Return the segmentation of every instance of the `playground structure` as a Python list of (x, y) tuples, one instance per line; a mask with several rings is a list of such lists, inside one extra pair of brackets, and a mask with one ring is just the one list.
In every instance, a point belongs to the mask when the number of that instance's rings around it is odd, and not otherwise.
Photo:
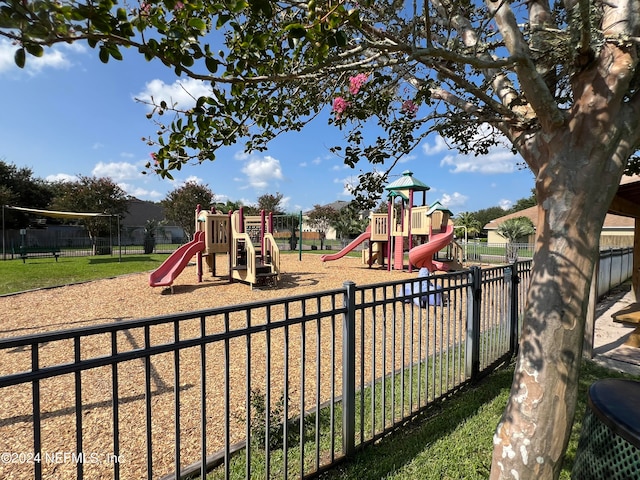
[[(367, 229), (338, 253), (323, 255), (322, 262), (340, 259), (366, 241), (370, 242), (368, 248), (362, 250), (362, 261), (370, 266), (374, 264), (387, 265), (387, 269), (404, 270), (405, 247), (409, 250), (408, 272), (412, 272), (413, 268), (427, 268), (430, 272), (454, 270), (460, 268), (462, 261), (462, 250), (453, 238), (454, 227), (450, 211), (437, 202), (426, 206), (426, 192), (430, 188), (412, 176), (412, 172), (405, 170), (401, 178), (386, 187), (389, 192), (389, 199), (387, 213), (372, 213)], [(419, 191), (423, 192), (422, 206), (414, 206), (414, 194)], [(434, 255), (448, 246), (446, 260), (434, 259)]]
[(149, 285), (153, 287), (163, 286), (172, 288), (173, 282), (196, 255), (198, 282), (202, 282), (203, 270), (203, 257), (213, 276), (216, 276), (216, 254), (228, 254), (230, 282), (239, 281), (252, 285), (276, 284), (279, 278), (280, 253), (273, 235), (273, 214), (265, 215), (264, 211), (258, 216), (244, 216), (243, 209), (229, 214), (201, 211), (198, 206), (196, 212), (196, 230), (193, 240), (180, 247), (167, 258), (160, 267), (149, 275)]

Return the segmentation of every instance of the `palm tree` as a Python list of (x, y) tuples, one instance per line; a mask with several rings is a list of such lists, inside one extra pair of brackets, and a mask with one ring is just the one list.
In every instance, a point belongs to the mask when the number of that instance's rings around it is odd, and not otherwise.
[(535, 231), (534, 225), (530, 219), (526, 217), (517, 217), (506, 220), (497, 227), (497, 233), (506, 239), (508, 242), (506, 255), (509, 262), (514, 262), (517, 258), (517, 247), (512, 243), (515, 243), (524, 237), (526, 237), (534, 233)]
[(341, 209), (336, 217), (332, 220), (331, 224), (334, 228), (338, 236), (344, 243), (345, 237), (362, 233), (368, 223), (368, 218), (360, 218), (360, 212), (353, 206), (349, 205)]
[(475, 216), (475, 215), (469, 212), (462, 212), (455, 218), (454, 225), (457, 227), (465, 227), (463, 228), (456, 228), (455, 233), (456, 237), (460, 237), (464, 235), (466, 230), (466, 237), (476, 237), (482, 231), (482, 226), (479, 221)]
[(164, 220), (160, 221), (153, 219), (149, 219), (145, 221), (144, 231), (144, 235), (143, 246), (145, 254), (152, 254), (156, 244), (156, 234), (164, 234), (164, 226), (167, 222)]

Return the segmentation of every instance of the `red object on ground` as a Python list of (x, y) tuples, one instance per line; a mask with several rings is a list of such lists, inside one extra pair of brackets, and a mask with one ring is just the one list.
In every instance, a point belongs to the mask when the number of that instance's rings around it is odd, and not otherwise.
[(180, 247), (169, 256), (157, 269), (150, 273), (149, 278), (149, 285), (153, 287), (164, 286), (171, 286), (173, 282), (183, 270), (193, 257), (197, 253), (205, 249), (204, 236), (205, 232), (196, 232), (192, 241), (185, 244)]

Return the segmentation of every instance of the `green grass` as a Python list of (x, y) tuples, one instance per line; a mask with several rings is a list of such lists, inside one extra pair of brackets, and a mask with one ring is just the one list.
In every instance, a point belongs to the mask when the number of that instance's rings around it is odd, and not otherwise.
[[(126, 274), (151, 271), (158, 267), (168, 256), (168, 254), (135, 254), (123, 255), (120, 262), (119, 255), (109, 255), (70, 257), (61, 256), (56, 263), (53, 257), (28, 258), (25, 264), (20, 258), (0, 261), (0, 295), (15, 293), (40, 288), (52, 287), (105, 278), (110, 278)], [(332, 253), (332, 251), (310, 251), (304, 250), (305, 254), (319, 254)], [(284, 251), (280, 254), (297, 254), (298, 252)], [(361, 252), (356, 252), (355, 256), (359, 256)]]
[(126, 274), (150, 271), (156, 268), (167, 258), (167, 254), (152, 254), (150, 255), (131, 255), (123, 256), (121, 262), (118, 256), (59, 257), (57, 263), (53, 257), (31, 258), (24, 263), (19, 259), (0, 261), (0, 295), (14, 293), (33, 289), (57, 286), (105, 278), (109, 278)]
[[(353, 460), (325, 474), (322, 478), (343, 480), (388, 479), (484, 479), (488, 477), (491, 463), (493, 433), (508, 399), (513, 371), (513, 367), (495, 372), (476, 387), (468, 390), (446, 402), (423, 418), (357, 454)], [(560, 478), (564, 480), (570, 479), (583, 417), (586, 407), (588, 387), (597, 380), (603, 378), (635, 378), (605, 369), (592, 362), (584, 361), (579, 382), (579, 393), (576, 417)]]
[[(508, 399), (513, 371), (513, 366), (496, 371), (483, 380), (479, 385), (465, 389), (444, 402), (435, 404), (415, 420), (360, 451), (351, 459), (324, 473), (321, 478), (328, 480), (428, 479), (487, 479), (490, 471), (494, 431)], [(569, 480), (586, 405), (588, 387), (598, 379), (610, 377), (635, 378), (605, 369), (585, 360), (580, 377), (577, 412), (560, 479)], [(306, 418), (305, 437), (305, 468), (312, 468), (315, 442), (311, 428), (316, 418), (312, 415)], [(264, 452), (253, 449), (251, 460), (252, 478), (263, 478), (266, 467)], [(291, 477), (299, 476), (300, 452), (296, 438), (288, 453), (288, 472)], [(231, 457), (230, 478), (245, 478), (245, 451)], [(326, 456), (330, 438), (327, 431), (329, 418), (328, 408), (320, 411), (321, 450)], [(281, 449), (272, 452), (270, 460), (272, 477), (283, 474), (283, 458)], [(218, 468), (206, 476), (208, 480), (224, 478), (223, 468)], [(342, 407), (338, 402), (335, 413), (336, 428), (339, 433)], [(365, 430), (371, 431), (369, 405), (364, 405), (367, 412), (365, 416)], [(339, 455), (340, 443), (336, 437), (336, 454)], [(299, 428), (296, 421), (292, 428)], [(370, 399), (370, 392), (364, 398)]]

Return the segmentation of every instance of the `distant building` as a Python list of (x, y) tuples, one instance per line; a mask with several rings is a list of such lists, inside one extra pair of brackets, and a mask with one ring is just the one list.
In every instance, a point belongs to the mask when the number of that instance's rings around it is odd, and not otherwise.
[[(128, 211), (121, 220), (122, 238), (123, 243), (142, 244), (144, 237), (144, 228), (147, 221), (151, 220), (164, 221), (165, 217), (164, 209), (160, 203), (151, 202), (132, 198), (127, 205)], [(182, 243), (185, 234), (182, 228), (172, 223), (168, 223), (161, 227), (157, 233), (156, 243)], [(195, 207), (194, 209), (194, 223), (195, 221)]]
[[(633, 246), (635, 219), (630, 217), (625, 217), (611, 214), (607, 214), (604, 223), (601, 235), (601, 248)], [(493, 220), (486, 224), (484, 228), (487, 232), (487, 243), (505, 243), (506, 239), (497, 233), (498, 226), (507, 220), (520, 217), (528, 217), (536, 226), (538, 219), (538, 207), (534, 206)], [(531, 235), (529, 239), (522, 243), (533, 243), (535, 235)]]
[[(349, 205), (351, 202), (342, 200), (338, 200), (331, 203), (322, 206), (320, 207), (326, 208), (330, 207), (331, 208), (338, 212)], [(302, 229), (303, 233), (307, 232), (309, 233), (318, 231), (313, 226), (309, 225), (308, 220), (308, 214), (311, 212), (309, 211), (303, 213), (303, 220)], [(329, 227), (326, 233), (326, 240), (333, 240), (337, 239), (337, 233), (333, 227)], [(362, 219), (369, 216), (369, 212), (362, 212), (359, 217)]]

